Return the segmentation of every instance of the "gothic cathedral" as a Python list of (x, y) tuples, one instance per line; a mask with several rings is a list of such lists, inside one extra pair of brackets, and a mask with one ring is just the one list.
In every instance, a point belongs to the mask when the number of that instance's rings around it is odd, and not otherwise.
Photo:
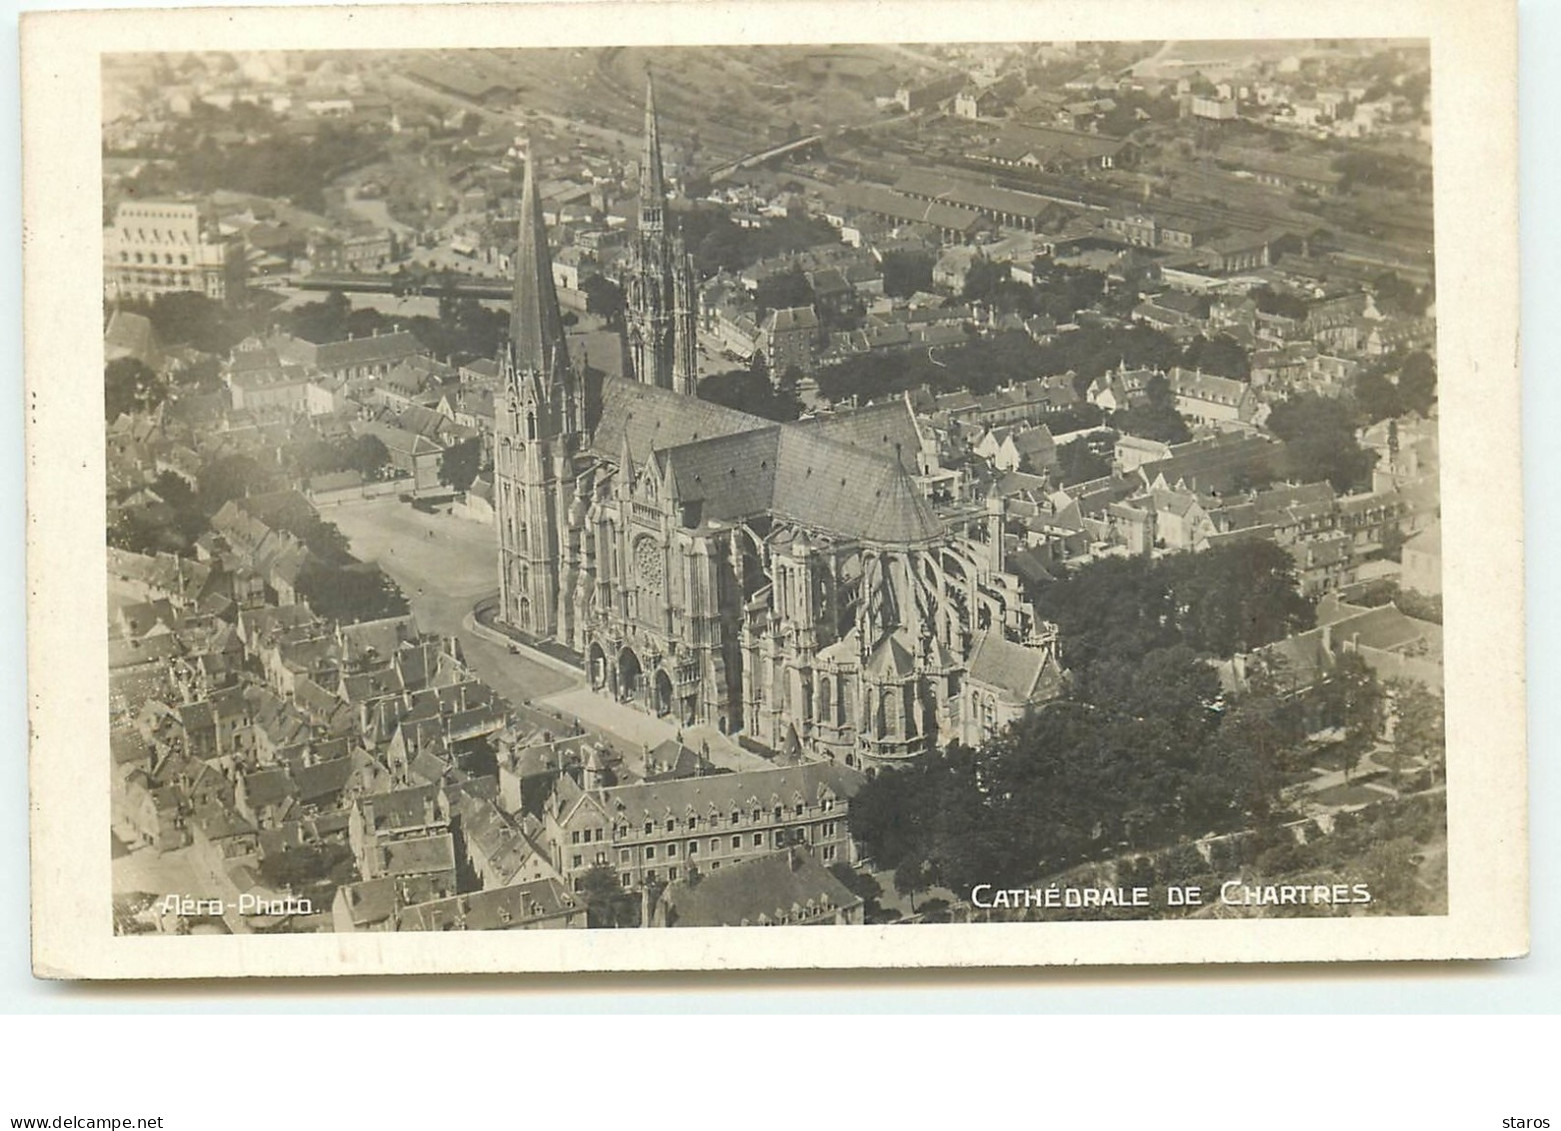
[(929, 485), (940, 475), (938, 445), (902, 400), (778, 425), (695, 397), (695, 296), (691, 258), (668, 224), (654, 97), (648, 98), (639, 227), (628, 267), (626, 337), (633, 372), (607, 380), (569, 358), (533, 167), (525, 169), (509, 340), (502, 348), (494, 453), (501, 620), (533, 639), (557, 641), (579, 655), (592, 688), (682, 724), (739, 732), (769, 748), (863, 767), (900, 764), (950, 740), (979, 741), (1012, 716), (1062, 695), (1066, 679), (1054, 652), (1055, 628), (1036, 619), (1015, 577), (1003, 570), (1003, 503), (935, 509)]

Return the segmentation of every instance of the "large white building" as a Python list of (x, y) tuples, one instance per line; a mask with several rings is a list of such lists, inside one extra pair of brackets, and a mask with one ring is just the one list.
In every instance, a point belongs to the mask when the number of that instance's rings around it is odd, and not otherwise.
[(221, 234), (214, 220), (202, 214), (200, 206), (192, 202), (158, 201), (137, 201), (120, 203), (113, 226), (104, 232), (104, 286), (106, 298), (151, 298), (164, 294), (192, 291), (223, 302), (241, 293), (244, 285), (244, 258), (242, 237)]

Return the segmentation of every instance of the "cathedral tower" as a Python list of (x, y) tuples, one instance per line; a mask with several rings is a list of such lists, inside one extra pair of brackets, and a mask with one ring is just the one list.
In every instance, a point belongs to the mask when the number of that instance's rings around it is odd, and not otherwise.
[(692, 260), (679, 234), (672, 231), (667, 221), (666, 192), (653, 85), (647, 75), (645, 139), (640, 171), (640, 208), (638, 229), (632, 248), (626, 291), (626, 315), (629, 359), (634, 379), (692, 396), (696, 391), (697, 371), (695, 358), (697, 297)]
[(495, 501), (499, 548), (500, 616), (503, 621), (538, 638), (554, 637), (560, 630), (561, 555), (567, 536), (563, 526), (573, 494), (573, 458), (582, 443), (583, 386), (569, 359), (565, 332), (553, 279), (545, 225), (535, 183), (532, 159), (528, 158), (525, 170), (517, 248), (514, 257), (514, 284), (509, 335), (499, 352), (501, 388), (496, 414)]

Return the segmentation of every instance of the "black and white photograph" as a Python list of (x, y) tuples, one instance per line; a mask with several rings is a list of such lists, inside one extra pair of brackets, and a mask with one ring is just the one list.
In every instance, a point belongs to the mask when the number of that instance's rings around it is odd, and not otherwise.
[[(276, 936), (572, 931), (633, 969), (686, 928), (830, 926), (801, 945), (823, 956), (849, 938), (1000, 939), (1024, 961), (1095, 961), (1081, 943), (1025, 960), (1026, 940), (1081, 924), (1195, 924), (1207, 940), (1447, 920), (1459, 853), (1448, 812), (1494, 790), (1459, 771), (1446, 720), (1458, 663), (1509, 679), (1478, 631), (1472, 570), (1443, 568), (1443, 481), (1479, 496), (1468, 467), (1443, 477), (1453, 429), (1483, 427), (1475, 386), (1490, 388), (1489, 427), (1515, 398), (1516, 376), (1446, 348), (1438, 329), (1471, 284), (1439, 297), (1439, 57), (1428, 34), (1322, 37), (922, 39), (904, 25), (899, 41), (668, 43), (494, 39), (485, 46), (316, 44), (103, 50), (96, 73), (101, 263), (76, 263), (80, 299), (96, 312), (103, 354), (70, 380), (91, 397), (102, 364), (100, 492), (105, 530), (98, 627), (103, 667), (72, 789), (107, 801), (56, 811), (108, 887), (72, 895), (104, 929), (95, 949), (239, 945), (259, 963)], [(1521, 633), (1508, 660), (1519, 714), (1493, 735), (1488, 762), (1512, 767), (1522, 810)], [(1448, 553), (1522, 538), (1515, 511), (1471, 524), (1466, 512)], [(1490, 955), (1523, 950), (1521, 856), (1500, 897), (1519, 910)], [(694, 936), (703, 948), (744, 947), (742, 932)], [(1265, 957), (1233, 941), (1224, 959)]]

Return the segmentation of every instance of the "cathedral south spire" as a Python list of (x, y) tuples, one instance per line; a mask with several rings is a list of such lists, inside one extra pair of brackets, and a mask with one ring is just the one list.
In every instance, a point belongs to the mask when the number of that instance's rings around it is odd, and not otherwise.
[(551, 374), (555, 367), (567, 364), (567, 343), (552, 272), (546, 229), (534, 176), (533, 159), (528, 155), (525, 167), (517, 247), (514, 258), (514, 280), (509, 339), (512, 360), (516, 370)]

